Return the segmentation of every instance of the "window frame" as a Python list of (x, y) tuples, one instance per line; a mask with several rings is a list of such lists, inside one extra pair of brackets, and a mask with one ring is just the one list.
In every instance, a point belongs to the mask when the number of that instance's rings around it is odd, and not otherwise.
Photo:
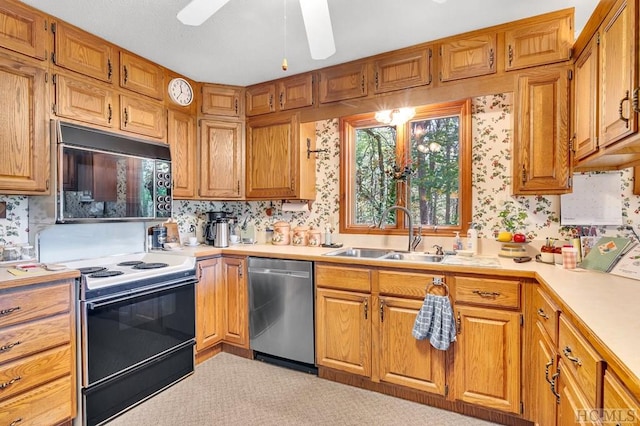
[[(422, 226), (422, 236), (453, 236), (456, 231), (465, 234), (472, 219), (472, 131), (471, 98), (461, 100), (416, 107), (416, 114), (410, 121), (396, 128), (396, 164), (403, 164), (410, 152), (410, 122), (443, 117), (460, 116), (460, 154), (459, 197), (460, 219), (458, 225)], [(373, 224), (354, 224), (355, 206), (351, 199), (355, 189), (355, 175), (353, 159), (355, 149), (354, 142), (356, 129), (364, 127), (381, 126), (375, 119), (375, 112), (342, 117), (340, 121), (340, 138), (341, 143), (340, 160), (340, 232), (348, 234), (397, 235), (406, 235), (407, 231), (406, 215), (400, 210), (395, 211), (395, 224), (385, 224), (385, 228), (381, 229)], [(406, 206), (409, 198), (408, 182), (398, 181), (397, 194), (402, 194), (402, 205)], [(414, 230), (417, 230), (419, 224), (414, 223)]]

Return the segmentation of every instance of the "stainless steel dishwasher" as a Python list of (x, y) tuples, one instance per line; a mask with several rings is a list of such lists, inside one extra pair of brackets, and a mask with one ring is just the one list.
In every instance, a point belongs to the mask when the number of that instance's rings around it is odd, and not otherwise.
[(257, 359), (317, 374), (315, 366), (314, 305), (313, 262), (250, 257), (248, 265), (249, 283), (250, 348), (254, 351)]

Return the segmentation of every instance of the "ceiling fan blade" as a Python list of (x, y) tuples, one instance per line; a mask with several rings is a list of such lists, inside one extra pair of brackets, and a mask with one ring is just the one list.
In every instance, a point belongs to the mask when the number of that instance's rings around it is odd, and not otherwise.
[(335, 53), (336, 50), (327, 0), (299, 0), (301, 8), (309, 46), (312, 58), (316, 60), (326, 59)]
[(182, 9), (178, 12), (177, 17), (183, 24), (193, 26), (199, 26), (208, 19), (221, 8), (231, 0), (193, 0)]

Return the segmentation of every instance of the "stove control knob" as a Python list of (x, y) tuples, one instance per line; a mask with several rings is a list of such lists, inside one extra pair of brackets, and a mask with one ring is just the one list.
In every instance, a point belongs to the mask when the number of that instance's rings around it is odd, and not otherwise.
[(168, 211), (172, 210), (171, 209), (171, 204), (165, 204), (165, 209)]

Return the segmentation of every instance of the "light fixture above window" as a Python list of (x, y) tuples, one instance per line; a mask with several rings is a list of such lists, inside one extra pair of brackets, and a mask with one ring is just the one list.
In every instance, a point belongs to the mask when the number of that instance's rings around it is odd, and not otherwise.
[(429, 145), (419, 144), (417, 146), (417, 150), (422, 153), (426, 154), (432, 152), (439, 152), (441, 149), (441, 145), (437, 142), (433, 141), (428, 144)]
[(375, 119), (379, 122), (388, 125), (393, 126), (397, 126), (405, 124), (409, 120), (415, 115), (415, 109), (410, 107), (403, 108), (398, 108), (390, 110), (386, 110), (380, 111), (375, 114)]

